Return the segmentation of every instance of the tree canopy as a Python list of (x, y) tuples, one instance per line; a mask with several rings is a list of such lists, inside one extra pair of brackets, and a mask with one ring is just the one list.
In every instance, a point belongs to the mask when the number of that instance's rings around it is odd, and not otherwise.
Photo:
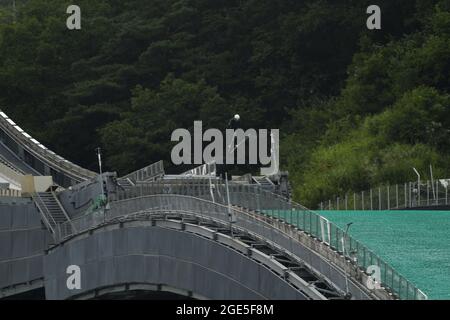
[(66, 8), (73, 3), (63, 0), (17, 0), (15, 19), (9, 1), (0, 1), (0, 105), (9, 115), (34, 136), (56, 152), (85, 167), (96, 169), (95, 146), (104, 148), (107, 169), (125, 174), (158, 159), (170, 160), (170, 134), (176, 128), (190, 128), (197, 119), (212, 127), (223, 127), (234, 113), (239, 113), (250, 128), (280, 128), (282, 169), (289, 170), (297, 199), (311, 207), (337, 193), (362, 190), (376, 184), (402, 182), (414, 178), (411, 165), (423, 171), (431, 162), (437, 174), (449, 176), (450, 81), (450, 0), (379, 0), (382, 11), (382, 30), (366, 29), (366, 9), (372, 2), (363, 0), (217, 0), (127, 0), (76, 1), (82, 12), (82, 30), (72, 31), (66, 28)]

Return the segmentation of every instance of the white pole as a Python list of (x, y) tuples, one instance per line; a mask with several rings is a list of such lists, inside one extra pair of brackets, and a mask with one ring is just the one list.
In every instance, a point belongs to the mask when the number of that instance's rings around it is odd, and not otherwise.
[(102, 167), (101, 154), (101, 150), (99, 146), (96, 150), (97, 152), (99, 167), (100, 180), (101, 190), (102, 198), (105, 199), (105, 193), (103, 184)]
[(432, 169), (432, 165), (430, 163), (430, 174), (431, 178), (432, 190), (433, 194), (433, 198), (436, 202), (436, 195), (434, 186), (433, 173)]
[(231, 205), (229, 193), (228, 179), (228, 175), (226, 171), (225, 176), (226, 189), (227, 195), (228, 208), (228, 212), (230, 223), (230, 227), (231, 235), (233, 238), (233, 232), (232, 225), (233, 221)]
[(419, 173), (416, 169), (416, 168), (413, 167), (413, 169), (418, 177), (418, 186), (417, 190), (418, 198), (417, 198), (419, 203), (418, 204), (420, 207), (420, 181), (421, 177)]
[(209, 175), (209, 185), (210, 193), (212, 200), (213, 203), (215, 203), (214, 192), (213, 193), (214, 185), (212, 183), (211, 179), (211, 175)]
[[(344, 259), (346, 259), (345, 256), (345, 250), (346, 240), (345, 242), (348, 232), (348, 231), (350, 227), (353, 223), (354, 222), (351, 222), (347, 224), (345, 233), (344, 234), (342, 240), (343, 247), (343, 251)], [(345, 278), (346, 290), (346, 294), (349, 295), (348, 277), (348, 273), (346, 269), (345, 271)]]

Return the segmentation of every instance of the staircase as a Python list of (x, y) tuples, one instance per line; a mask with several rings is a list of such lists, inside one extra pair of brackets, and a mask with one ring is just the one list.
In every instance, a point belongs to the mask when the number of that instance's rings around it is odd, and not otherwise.
[(133, 187), (135, 184), (128, 178), (121, 178), (116, 180), (119, 186), (125, 189), (127, 189)]
[(268, 177), (264, 176), (256, 176), (252, 178), (254, 179), (253, 180), (264, 189), (272, 191), (274, 187), (274, 184)]
[(57, 225), (59, 225), (71, 221), (67, 214), (54, 193), (52, 192), (40, 192), (33, 194), (33, 199), (41, 214), (44, 222), (50, 231), (54, 234), (56, 234)]

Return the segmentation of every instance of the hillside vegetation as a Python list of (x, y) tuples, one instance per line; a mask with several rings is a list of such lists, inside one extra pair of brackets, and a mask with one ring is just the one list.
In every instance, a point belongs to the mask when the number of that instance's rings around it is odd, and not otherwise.
[(103, 147), (107, 168), (123, 174), (163, 158), (170, 168), (170, 133), (177, 128), (192, 128), (194, 120), (204, 120), (204, 126), (223, 128), (234, 113), (240, 113), (245, 128), (280, 128), (282, 169), (289, 170), (297, 200), (312, 207), (336, 194), (366, 189), (371, 185), (414, 180), (413, 166), (425, 173), (431, 163), (436, 175), (450, 177), (450, 0), (377, 0), (382, 10), (382, 30), (372, 31), (366, 28), (366, 8), (373, 2), (362, 0), (177, 0), (121, 1), (117, 0), (75, 1), (82, 9), (82, 30), (72, 32), (66, 28), (66, 9), (72, 2), (60, 0), (17, 0), (15, 24), (10, 1), (0, 1), (0, 105), (15, 121), (54, 151), (83, 166), (96, 170), (95, 147)]

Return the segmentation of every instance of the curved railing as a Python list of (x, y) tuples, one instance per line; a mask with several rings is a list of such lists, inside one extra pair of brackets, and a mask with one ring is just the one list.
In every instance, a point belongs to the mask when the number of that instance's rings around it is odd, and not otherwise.
[[(361, 243), (349, 235), (336, 225), (324, 217), (317, 213), (308, 209), (301, 205), (265, 190), (256, 190), (253, 188), (244, 188), (237, 198), (236, 203), (242, 203), (242, 207), (254, 208), (259, 211), (285, 221), (297, 227), (325, 243), (354, 263), (363, 270), (366, 271), (378, 269), (379, 273), (379, 281), (381, 285), (389, 289), (401, 299), (410, 299), (425, 300), (429, 298), (424, 293), (381, 258)], [(251, 193), (256, 200), (251, 200)], [(231, 196), (229, 200), (233, 203), (232, 196)], [(275, 206), (280, 209), (271, 209)]]
[(10, 119), (5, 113), (0, 111), (0, 129), (2, 130), (12, 139), (18, 144), (22, 146), (32, 155), (55, 170), (67, 175), (71, 178), (79, 182), (95, 177), (96, 173), (81, 167), (59, 156), (44, 146), (25, 132)]
[[(337, 226), (315, 212), (307, 209), (300, 205), (264, 190), (258, 192), (252, 187), (231, 187), (229, 191), (231, 207), (220, 201), (214, 202), (187, 195), (166, 194), (152, 195), (147, 194), (149, 190), (142, 186), (119, 194), (117, 200), (111, 203), (111, 209), (104, 214), (96, 213), (72, 221), (76, 229), (80, 231), (116, 218), (120, 216), (126, 216), (126, 212), (137, 212), (144, 209), (138, 199), (153, 197), (157, 200), (145, 204), (145, 210), (165, 211), (176, 210), (197, 214), (206, 213), (211, 217), (223, 220), (235, 215), (248, 214), (247, 210), (234, 207), (239, 206), (253, 210), (258, 207), (260, 211), (256, 214), (261, 217), (270, 216), (282, 220), (317, 239), (346, 258), (349, 262), (365, 272), (379, 268), (379, 285), (387, 289), (401, 299), (413, 299), (422, 300), (428, 298), (423, 292), (395, 270), (387, 263), (358, 241), (354, 239)], [(60, 239), (64, 239), (72, 235), (72, 227), (67, 224), (60, 227)], [(246, 201), (233, 201), (233, 193), (236, 200), (248, 199)], [(260, 199), (251, 200), (252, 197)], [(254, 193), (246, 193), (251, 190)], [(226, 189), (221, 190), (226, 193)]]

